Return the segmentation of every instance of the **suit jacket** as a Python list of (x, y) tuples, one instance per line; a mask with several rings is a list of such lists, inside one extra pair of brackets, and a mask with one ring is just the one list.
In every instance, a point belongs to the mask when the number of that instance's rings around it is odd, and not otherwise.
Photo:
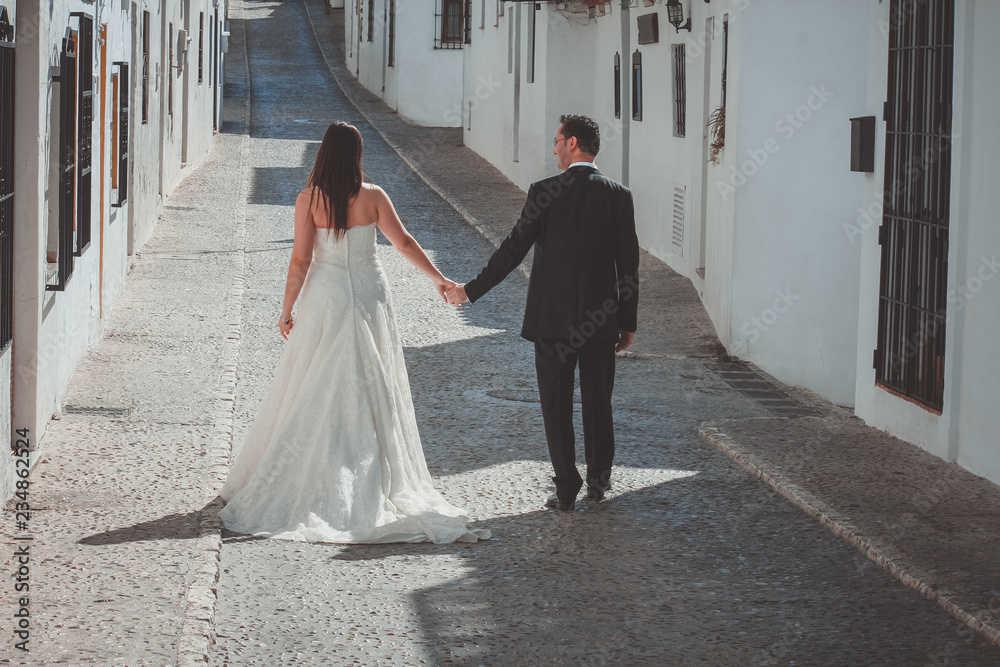
[(529, 340), (540, 337), (551, 338), (616, 340), (620, 329), (635, 332), (637, 320), (639, 252), (634, 220), (634, 209), (630, 189), (605, 177), (594, 167), (580, 165), (530, 186), (522, 213), (511, 231), (476, 278), (464, 287), (469, 300), (475, 302), (519, 265), (533, 244), (535, 248), (521, 335)]

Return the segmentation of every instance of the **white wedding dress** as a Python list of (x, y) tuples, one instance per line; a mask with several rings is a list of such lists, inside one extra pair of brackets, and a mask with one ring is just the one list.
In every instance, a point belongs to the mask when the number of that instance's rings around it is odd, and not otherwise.
[(317, 229), (312, 264), (302, 289), (298, 312), (270, 388), (220, 494), (228, 502), (219, 515), (227, 529), (234, 532), (298, 541), (341, 543), (435, 542), (473, 541), (490, 537), (488, 531), (471, 528), (462, 510), (451, 505), (435, 490), (423, 455), (389, 288), (376, 254), (375, 224), (349, 228), (338, 241), (331, 230)]

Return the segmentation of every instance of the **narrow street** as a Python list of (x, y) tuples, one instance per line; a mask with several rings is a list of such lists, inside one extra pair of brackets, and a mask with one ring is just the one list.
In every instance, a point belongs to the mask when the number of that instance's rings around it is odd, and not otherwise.
[[(389, 193), (404, 223), (447, 276), (462, 283), (474, 277), (495, 247), (405, 163), (342, 92), (316, 39), (333, 41), (343, 12), (326, 15), (319, 0), (235, 2), (228, 58), (226, 120), (209, 160), (195, 168), (168, 203), (154, 236), (141, 251), (104, 337), (75, 373), (66, 405), (127, 407), (125, 415), (67, 410), (50, 426), (34, 479), (36, 564), (32, 648), (27, 656), (5, 644), (0, 662), (13, 664), (196, 665), (199, 626), (215, 631), (215, 643), (207, 648), (210, 665), (997, 665), (1000, 649), (978, 637), (966, 643), (963, 623), (900, 582), (698, 436), (699, 425), (718, 419), (773, 419), (774, 411), (725, 382), (702, 332), (711, 327), (704, 312), (688, 322), (670, 320), (666, 270), (651, 270), (641, 298), (636, 354), (619, 359), (615, 399), (618, 450), (613, 490), (602, 504), (580, 501), (573, 513), (544, 509), (550, 471), (536, 391), (532, 346), (518, 336), (527, 281), (518, 271), (474, 306), (456, 309), (439, 302), (432, 284), (379, 237), (379, 255), (392, 287), (425, 454), (439, 490), (492, 532), (492, 540), (474, 544), (349, 546), (289, 543), (222, 532), (217, 598), (205, 619), (194, 613), (207, 541), (219, 469), (236, 455), (268, 387), (283, 344), (276, 327), (292, 243), (293, 207), (328, 122), (341, 119), (357, 125), (365, 138), (365, 174)], [(490, 192), (497, 175), (455, 163), (472, 188)], [(823, 416), (836, 407), (817, 403), (789, 408)], [(694, 332), (688, 340), (669, 340), (666, 324)], [(449, 156), (461, 134), (436, 135)], [(512, 225), (510, 211), (498, 205), (496, 225)]]

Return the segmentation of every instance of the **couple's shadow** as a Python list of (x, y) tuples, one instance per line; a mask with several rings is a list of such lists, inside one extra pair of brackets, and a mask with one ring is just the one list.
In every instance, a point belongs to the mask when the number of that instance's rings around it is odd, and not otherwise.
[[(607, 530), (629, 513), (644, 496), (657, 494), (658, 487), (680, 481), (674, 480), (610, 496), (602, 503), (581, 498), (572, 512), (542, 508), (544, 496), (539, 494), (539, 509), (517, 514), (486, 518), (475, 522), (476, 527), (491, 529), (491, 539), (478, 542), (435, 544), (425, 542), (409, 543), (346, 544), (340, 543), (295, 543), (322, 548), (337, 548), (338, 552), (330, 557), (334, 560), (364, 560), (407, 553), (417, 555), (433, 550), (457, 548), (462, 549), (503, 541), (526, 525), (545, 521), (547, 526), (559, 531), (574, 530)], [(219, 530), (225, 544), (232, 544), (268, 540), (269, 538), (232, 532), (223, 526), (218, 515), (225, 503), (219, 496), (201, 508), (184, 513), (173, 513), (125, 527), (93, 534), (79, 539), (78, 544), (96, 546), (165, 540), (196, 540), (204, 530)]]

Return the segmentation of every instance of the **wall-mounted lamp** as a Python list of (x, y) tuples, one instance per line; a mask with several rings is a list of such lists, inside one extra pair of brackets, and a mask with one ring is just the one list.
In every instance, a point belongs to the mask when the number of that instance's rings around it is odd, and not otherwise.
[(682, 6), (680, 0), (668, 0), (666, 4), (668, 15), (668, 21), (674, 26), (677, 33), (683, 28), (690, 32), (692, 28), (690, 16), (684, 23), (684, 11)]

